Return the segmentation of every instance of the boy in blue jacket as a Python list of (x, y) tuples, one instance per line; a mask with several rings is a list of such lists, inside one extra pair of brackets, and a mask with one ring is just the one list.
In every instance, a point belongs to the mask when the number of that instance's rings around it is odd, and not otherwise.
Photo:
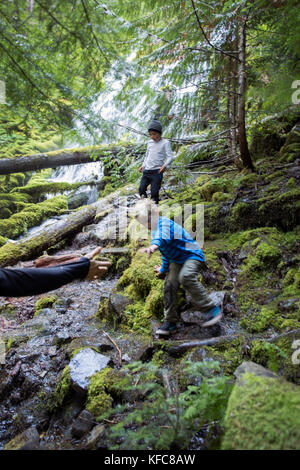
[(203, 253), (196, 241), (186, 232), (184, 228), (165, 217), (160, 217), (158, 208), (152, 201), (140, 201), (135, 207), (133, 214), (138, 221), (152, 231), (152, 238), (151, 245), (147, 248), (142, 248), (140, 251), (148, 254), (148, 259), (158, 248), (162, 256), (162, 262), (161, 266), (155, 266), (154, 270), (159, 277), (165, 277), (164, 292), (164, 321), (160, 328), (155, 333), (159, 335), (168, 336), (176, 329), (176, 325), (179, 320), (177, 308), (177, 293), (180, 283), (190, 295), (195, 306), (205, 313), (206, 319), (202, 326), (207, 327), (218, 323), (222, 317), (221, 307), (213, 302), (199, 281), (198, 277), (205, 260)]

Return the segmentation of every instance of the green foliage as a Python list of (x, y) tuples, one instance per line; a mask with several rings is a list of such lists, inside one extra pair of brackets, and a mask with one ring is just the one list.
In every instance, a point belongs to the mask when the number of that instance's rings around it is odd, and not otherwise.
[[(145, 396), (144, 402), (138, 403), (134, 411), (130, 411), (123, 420), (111, 428), (109, 438), (111, 449), (165, 449), (185, 449), (193, 435), (199, 431), (204, 424), (215, 420), (222, 426), (228, 398), (231, 389), (228, 377), (213, 375), (219, 372), (218, 363), (214, 362), (195, 363), (186, 363), (181, 373), (180, 381), (186, 380), (189, 384), (182, 392), (176, 383), (174, 394), (169, 394), (162, 382), (162, 377), (169, 372), (153, 363), (144, 364), (136, 363), (129, 366), (129, 374), (139, 374), (140, 382), (135, 388)], [(116, 407), (115, 414), (126, 411), (126, 407)]]

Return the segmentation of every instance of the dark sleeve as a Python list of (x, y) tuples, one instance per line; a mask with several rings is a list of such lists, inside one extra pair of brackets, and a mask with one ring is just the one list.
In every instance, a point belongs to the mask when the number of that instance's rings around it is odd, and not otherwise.
[(90, 259), (83, 257), (80, 260), (72, 263), (68, 263), (58, 266), (43, 268), (30, 268), (12, 269), (0, 268), (0, 296), (13, 297), (36, 295), (56, 289), (76, 279), (84, 279), (88, 272), (90, 264)]

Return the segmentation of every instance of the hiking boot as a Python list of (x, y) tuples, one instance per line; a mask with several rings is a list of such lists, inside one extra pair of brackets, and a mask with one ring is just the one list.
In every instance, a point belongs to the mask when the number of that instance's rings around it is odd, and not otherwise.
[(173, 323), (165, 321), (156, 331), (157, 336), (158, 335), (169, 336), (176, 328), (176, 323)]
[(216, 306), (213, 308), (205, 313), (206, 321), (200, 326), (205, 327), (211, 326), (217, 323), (221, 320), (222, 316), (222, 311), (220, 306)]

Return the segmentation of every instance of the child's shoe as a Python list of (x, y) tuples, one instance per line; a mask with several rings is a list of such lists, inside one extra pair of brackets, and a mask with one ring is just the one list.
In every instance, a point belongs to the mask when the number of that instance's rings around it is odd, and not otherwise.
[(166, 321), (156, 330), (156, 334), (158, 335), (169, 336), (176, 328), (176, 323)]
[(213, 308), (205, 313), (206, 321), (200, 326), (205, 327), (211, 326), (217, 323), (221, 320), (222, 316), (222, 311), (220, 306), (216, 306)]

